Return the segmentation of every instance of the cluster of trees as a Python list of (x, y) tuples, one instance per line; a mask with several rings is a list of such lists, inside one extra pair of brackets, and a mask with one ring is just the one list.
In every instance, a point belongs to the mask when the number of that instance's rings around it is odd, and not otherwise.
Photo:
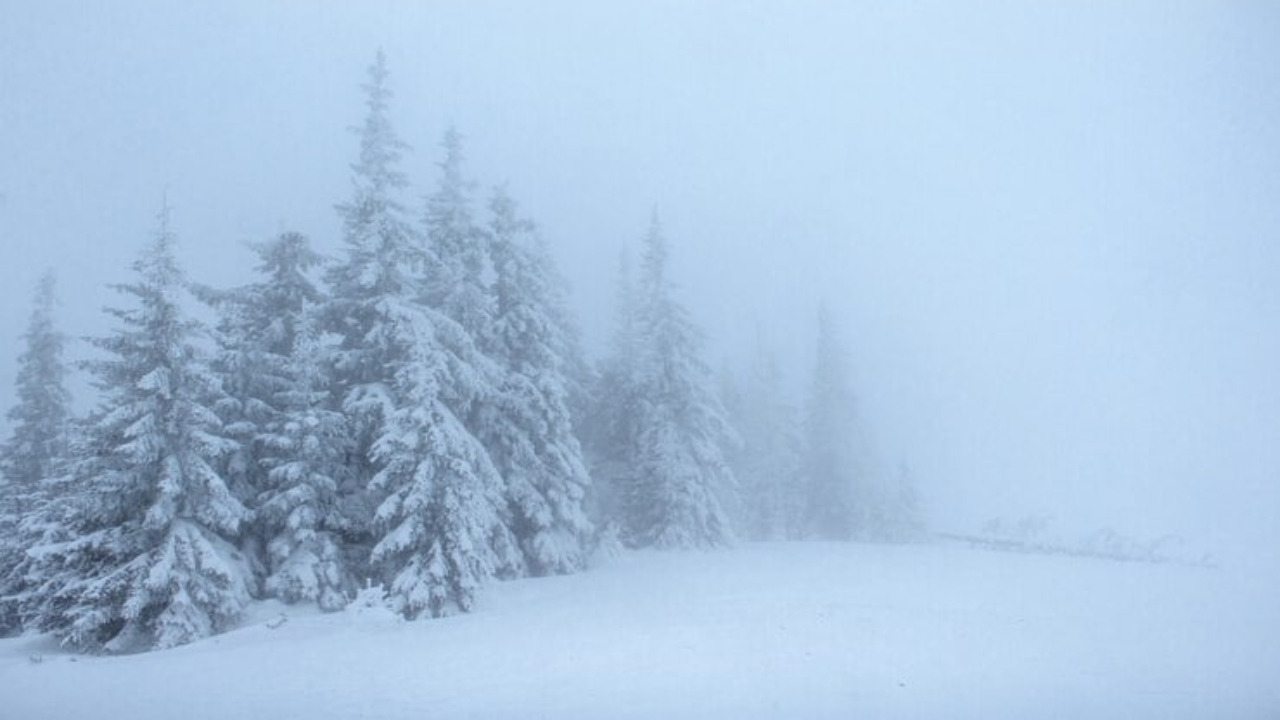
[[(87, 417), (73, 417), (65, 388), (64, 339), (53, 326), (53, 279), (42, 282), (20, 362), (12, 436), (0, 457), (0, 625), (49, 631), (77, 649), (122, 652), (182, 644), (232, 627), (251, 598), (271, 597), (338, 610), (367, 582), (383, 587), (388, 605), (408, 618), (469, 610), (486, 580), (580, 571), (597, 545), (621, 541), (630, 547), (709, 548), (730, 543), (736, 526), (749, 538), (903, 537), (914, 523), (910, 492), (872, 488), (849, 442), (856, 432), (842, 358), (824, 321), (818, 369), (806, 421), (785, 401), (774, 366), (764, 361), (721, 393), (702, 359), (701, 334), (678, 302), (667, 274), (667, 246), (656, 216), (645, 240), (638, 283), (623, 272), (617, 333), (609, 356), (593, 369), (582, 357), (561, 281), (538, 234), (503, 189), (495, 189), (478, 219), (457, 132), (445, 133), (438, 183), (416, 222), (404, 201), (409, 185), (399, 166), (405, 149), (389, 121), (387, 71), (380, 53), (365, 86), (367, 105), (350, 197), (339, 206), (344, 254), (327, 262), (296, 232), (257, 245), (257, 278), (252, 284), (220, 290), (190, 283), (176, 261), (169, 212), (162, 210), (154, 238), (134, 264), (134, 281), (118, 286), (128, 307), (109, 310), (119, 328), (93, 341), (98, 358), (86, 363), (102, 399)], [(208, 328), (189, 313), (192, 296), (216, 310), (216, 325)]]

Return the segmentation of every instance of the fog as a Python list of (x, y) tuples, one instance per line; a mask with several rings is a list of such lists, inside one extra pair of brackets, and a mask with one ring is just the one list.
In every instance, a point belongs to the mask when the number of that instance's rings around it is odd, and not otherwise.
[(347, 194), (366, 68), (380, 46), (388, 55), (397, 131), (414, 146), (407, 163), (418, 199), (432, 186), (442, 131), (453, 123), (466, 137), (469, 173), (483, 188), (503, 182), (542, 229), (568, 278), (589, 350), (597, 354), (608, 338), (619, 252), (638, 241), (655, 206), (665, 222), (681, 296), (707, 331), (711, 365), (739, 363), (761, 334), (782, 358), (797, 397), (804, 391), (820, 301), (840, 317), (851, 352), (863, 419), (884, 462), (911, 465), (933, 526), (970, 529), (992, 516), (1051, 515), (1063, 528), (1111, 527), (1143, 537), (1174, 533), (1219, 554), (1280, 547), (1274, 523), (1280, 504), (1280, 8), (1270, 3), (457, 2), (8, 3), (0, 26), (0, 406), (11, 406), (15, 363), (35, 281), (47, 265), (59, 271), (63, 328), (74, 336), (103, 332), (110, 283), (124, 281), (166, 195), (190, 274), (204, 283), (238, 283), (253, 262), (243, 244), (294, 228), (336, 253), (340, 227), (332, 206)]

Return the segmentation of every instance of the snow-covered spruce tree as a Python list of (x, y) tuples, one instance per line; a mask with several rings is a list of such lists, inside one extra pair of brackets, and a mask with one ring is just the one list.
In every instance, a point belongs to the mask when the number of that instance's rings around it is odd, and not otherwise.
[(35, 296), (35, 304), (24, 337), (25, 349), (19, 358), (16, 385), (17, 404), (6, 414), (13, 425), (12, 436), (0, 449), (0, 634), (6, 634), (19, 628), (16, 602), (4, 600), (18, 592), (21, 585), (14, 573), (21, 560), (27, 542), (20, 535), (24, 519), (34, 520), (33, 513), (49, 500), (50, 488), (67, 448), (70, 396), (65, 387), (66, 367), (63, 357), (65, 338), (55, 327), (54, 310), (57, 303), (54, 274), (49, 270), (40, 279)]
[(545, 306), (551, 329), (548, 335), (564, 383), (565, 401), (574, 435), (585, 458), (584, 439), (592, 400), (590, 396), (596, 378), (594, 369), (587, 360), (582, 341), (581, 331), (574, 317), (569, 300), (570, 289), (568, 280), (559, 270), (543, 237), (537, 233), (533, 234), (531, 252), (545, 284)]
[(309, 276), (322, 262), (304, 235), (288, 231), (255, 247), (261, 281), (214, 295), (222, 318), (218, 334), (222, 351), (215, 365), (227, 396), (217, 406), (229, 432), (240, 444), (227, 468), (255, 517), (241, 537), (244, 550), (253, 558), (266, 594), (289, 602), (316, 601), (323, 609), (340, 609), (355, 586), (341, 555), (342, 514), (336, 500), (347, 450), (345, 419), (330, 402), (329, 381), (323, 358), (324, 348), (313, 310), (326, 299)]
[(477, 588), (494, 573), (519, 565), (519, 551), (500, 515), (504, 500), (501, 480), (486, 453), (454, 409), (472, 406), (479, 389), (487, 385), (494, 372), (460, 324), (424, 302), (424, 295), (441, 285), (428, 285), (417, 271), (441, 266), (416, 239), (397, 197), (407, 184), (397, 165), (402, 149), (387, 117), (388, 90), (384, 60), (380, 52), (367, 84), (368, 114), (361, 129), (361, 160), (353, 166), (354, 197), (339, 208), (344, 221), (345, 259), (328, 273), (332, 297), (325, 314), (329, 329), (340, 337), (333, 364), (336, 386), (351, 427), (354, 487), (363, 489), (374, 510), (368, 521), (370, 574), (386, 584), (390, 601), (406, 617), (470, 609)]
[(760, 344), (742, 382), (724, 403), (743, 442), (728, 456), (740, 487), (741, 530), (749, 538), (755, 540), (795, 539), (803, 536), (804, 506), (804, 488), (801, 483), (802, 445), (797, 411), (787, 400), (783, 392), (781, 373), (773, 356)]
[(441, 145), (446, 156), (438, 165), (441, 173), (437, 188), (427, 199), (425, 217), (426, 236), (429, 249), (426, 284), (426, 302), (461, 325), (464, 331), (481, 347), (489, 347), (495, 309), (495, 299), (484, 279), (491, 266), (488, 238), (474, 220), (471, 208), (471, 184), (464, 178), (462, 166), (463, 160), (462, 137), (453, 127), (445, 132)]
[(347, 541), (356, 572), (362, 571), (373, 542), (373, 510), (377, 503), (367, 485), (379, 469), (371, 450), (395, 404), (390, 390), (397, 366), (407, 361), (407, 351), (391, 340), (390, 311), (416, 292), (410, 268), (420, 261), (416, 240), (400, 197), (409, 183), (397, 165), (406, 146), (397, 138), (388, 116), (391, 91), (386, 87), (387, 73), (384, 56), (379, 50), (365, 86), (367, 112), (363, 125), (352, 129), (360, 136), (359, 160), (352, 165), (352, 197), (337, 208), (343, 224), (344, 258), (329, 267), (325, 275), (331, 295), (322, 312), (322, 328), (337, 337), (337, 345), (328, 352), (333, 392), (348, 423), (347, 483), (339, 487), (340, 508), (349, 529)]
[[(258, 496), (268, 487), (263, 448), (259, 436), (282, 421), (277, 397), (289, 387), (288, 368), (297, 338), (300, 319), (304, 306), (318, 304), (323, 297), (308, 274), (320, 264), (320, 256), (312, 250), (304, 235), (288, 231), (270, 241), (254, 245), (261, 281), (223, 291), (201, 289), (200, 295), (217, 309), (219, 320), (215, 335), (220, 349), (211, 365), (225, 392), (216, 407), (227, 435), (237, 441), (237, 448), (225, 458), (220, 471), (238, 497), (253, 510)], [(263, 536), (254, 523), (243, 533), (242, 542), (260, 577), (268, 572), (263, 561)]]
[(37, 575), (62, 578), (50, 588), (38, 625), (76, 648), (122, 652), (179, 645), (225, 630), (235, 622), (248, 600), (249, 570), (233, 543), (247, 512), (213, 468), (234, 443), (225, 437), (213, 406), (221, 390), (199, 354), (197, 339), (204, 329), (184, 314), (181, 304), (186, 282), (174, 256), (174, 238), (165, 209), (153, 242), (133, 266), (138, 279), (118, 288), (137, 302), (136, 308), (108, 311), (124, 325), (115, 334), (92, 341), (108, 356), (89, 364), (104, 400), (86, 425), (87, 443), (69, 471), (76, 495), (68, 499), (58, 515), (70, 538), (31, 550), (40, 561)]
[(278, 414), (257, 436), (266, 483), (254, 500), (256, 532), (260, 533), (265, 554), (265, 593), (288, 602), (315, 601), (324, 611), (343, 608), (358, 586), (347, 567), (343, 551), (343, 515), (338, 508), (338, 493), (345, 475), (348, 446), (346, 418), (330, 405), (330, 377), (326, 371), (321, 334), (304, 299), (293, 324), (292, 346), (285, 370), (286, 387), (273, 398)]
[(45, 480), (37, 501), (18, 521), (15, 539), (20, 552), (12, 559), (17, 563), (6, 571), (4, 603), (11, 619), (16, 615), (20, 627), (25, 629), (40, 628), (41, 618), (48, 616), (56, 606), (55, 593), (75, 572), (75, 568), (66, 568), (47, 562), (48, 558), (41, 554), (42, 549), (65, 542), (73, 536), (66, 519), (74, 505), (81, 497), (70, 470), (75, 467), (75, 459), (98, 453), (98, 448), (91, 444), (86, 430), (87, 419), (74, 418), (68, 422), (68, 436), (64, 453), (54, 474)]
[(629, 540), (633, 545), (666, 548), (701, 548), (721, 546), (732, 541), (732, 531), (721, 503), (721, 494), (736, 491), (734, 476), (724, 458), (724, 448), (737, 441), (714, 390), (711, 374), (699, 356), (701, 335), (675, 299), (666, 273), (667, 253), (666, 243), (656, 213), (645, 239), (637, 318), (638, 361), (636, 371), (638, 406), (635, 464), (628, 500)]
[(495, 315), (487, 354), (498, 363), (504, 375), (496, 394), (478, 410), (480, 437), (503, 477), (511, 515), (510, 526), (522, 549), (527, 567), (532, 574), (563, 573), (581, 569), (585, 561), (585, 548), (593, 529), (581, 506), (589, 481), (566, 403), (567, 390), (560, 353), (567, 347), (552, 307), (550, 258), (534, 236), (532, 223), (517, 217), (515, 203), (500, 189), (491, 200), (490, 240), (494, 272)]
[(15, 389), (18, 403), (6, 413), (13, 426), (12, 435), (0, 450), (0, 473), (8, 486), (5, 498), (15, 503), (14, 510), (20, 513), (29, 508), (39, 494), (42, 481), (52, 476), (65, 448), (70, 396), (65, 387), (66, 367), (63, 357), (65, 338), (54, 326), (54, 310), (57, 303), (54, 275), (50, 270), (40, 279), (35, 297), (35, 305), (23, 338), (26, 348), (19, 358)]
[(393, 606), (410, 619), (426, 612), (434, 616), (472, 609), (476, 591), (490, 576), (514, 574), (521, 565), (520, 551), (503, 518), (505, 498), (502, 480), (486, 451), (454, 411), (446, 396), (466, 393), (476, 354), (458, 324), (415, 304), (404, 304), (392, 315), (390, 329), (410, 354), (408, 361), (398, 364), (391, 390), (397, 401), (372, 449), (375, 461), (382, 465), (370, 485), (383, 499), (376, 511), (377, 526), (383, 530), (370, 558), (386, 582)]
[[(427, 199), (424, 217), (426, 244), (422, 301), (429, 307), (455, 322), (477, 351), (470, 356), (468, 374), (457, 386), (461, 393), (448, 388), (443, 398), (449, 409), (469, 433), (480, 439), (487, 452), (491, 431), (485, 424), (500, 414), (499, 407), (504, 401), (504, 385), (508, 374), (494, 355), (497, 344), (495, 337), (496, 290), (488, 280), (494, 273), (489, 234), (475, 222), (471, 206), (472, 184), (464, 178), (462, 136), (451, 127), (445, 134), (441, 144), (445, 156), (438, 164), (440, 176), (436, 190)], [(505, 577), (517, 576), (529, 571), (518, 552), (511, 562), (498, 566), (498, 575)], [(510, 529), (516, 522), (508, 507), (499, 506), (500, 521)], [(496, 552), (505, 556), (510, 533), (498, 534)]]
[(620, 530), (627, 526), (627, 496), (633, 484), (637, 452), (637, 435), (640, 399), (637, 381), (637, 304), (629, 257), (625, 251), (620, 254), (614, 330), (607, 355), (600, 361), (589, 389), (589, 398), (581, 434), (593, 481), (587, 504), (590, 514), (601, 527)]
[(840, 540), (866, 536), (870, 519), (869, 488), (859, 449), (862, 445), (857, 421), (855, 400), (848, 374), (846, 351), (839, 338), (833, 321), (824, 306), (819, 315), (817, 355), (808, 404), (805, 430), (806, 450), (806, 523), (809, 535), (818, 539)]

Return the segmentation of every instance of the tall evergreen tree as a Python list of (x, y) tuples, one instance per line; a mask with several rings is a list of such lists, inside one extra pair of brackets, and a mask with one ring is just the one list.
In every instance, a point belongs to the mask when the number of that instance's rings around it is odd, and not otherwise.
[(55, 278), (50, 270), (40, 279), (35, 297), (35, 304), (23, 339), (27, 348), (19, 358), (16, 388), (17, 404), (6, 413), (13, 426), (11, 437), (0, 450), (0, 476), (7, 484), (4, 496), (14, 513), (21, 514), (38, 499), (42, 482), (52, 476), (65, 448), (71, 396), (65, 388), (66, 366), (63, 359), (65, 338), (55, 327), (54, 312), (57, 303)]
[(797, 411), (787, 400), (783, 391), (781, 373), (773, 356), (760, 344), (747, 371), (744, 382), (732, 392), (725, 404), (743, 441), (730, 455), (731, 465), (740, 485), (741, 529), (752, 540), (794, 539), (803, 535), (804, 508), (804, 489), (801, 484), (802, 472), (802, 442)]
[(345, 414), (351, 421), (354, 486), (363, 490), (374, 511), (369, 519), (370, 571), (387, 585), (391, 601), (406, 617), (470, 609), (477, 588), (493, 574), (519, 565), (519, 551), (499, 515), (504, 503), (501, 480), (487, 454), (467, 428), (459, 410), (474, 407), (476, 396), (488, 387), (494, 372), (462, 324), (426, 302), (433, 290), (441, 290), (439, 259), (423, 248), (406, 220), (398, 196), (407, 183), (397, 166), (403, 146), (389, 125), (385, 62), (380, 52), (367, 84), (368, 114), (361, 133), (361, 159), (354, 167), (354, 199), (339, 207), (344, 222), (345, 260), (328, 273), (333, 296), (326, 313), (329, 329), (339, 336), (333, 367)]
[(655, 214), (645, 240), (637, 319), (638, 360), (636, 376), (638, 404), (635, 462), (629, 496), (629, 538), (634, 545), (668, 548), (714, 547), (730, 543), (733, 533), (721, 503), (721, 494), (736, 491), (736, 484), (722, 450), (737, 441), (714, 390), (710, 372), (699, 356), (702, 337), (673, 296), (673, 288), (667, 276), (667, 244)]
[(595, 371), (586, 358), (581, 332), (570, 306), (570, 283), (552, 260), (552, 254), (544, 238), (534, 232), (530, 249), (543, 281), (545, 289), (544, 304), (551, 328), (548, 334), (565, 386), (565, 400), (574, 434), (585, 457), (585, 439), (588, 434), (586, 427), (591, 409), (590, 394), (596, 380)]
[(115, 334), (93, 341), (108, 357), (89, 364), (105, 400), (86, 426), (87, 442), (69, 472), (77, 492), (49, 514), (65, 524), (68, 539), (32, 550), (48, 592), (38, 624), (73, 646), (94, 650), (123, 651), (179, 645), (224, 630), (237, 619), (248, 599), (248, 569), (232, 543), (248, 513), (215, 470), (221, 457), (233, 448), (212, 406), (222, 392), (201, 357), (197, 343), (203, 327), (184, 313), (180, 302), (187, 283), (175, 260), (167, 209), (161, 215), (155, 240), (133, 267), (138, 279), (117, 289), (136, 300), (136, 308), (108, 311), (124, 325)]
[[(497, 346), (495, 319), (498, 299), (490, 278), (495, 274), (489, 233), (476, 223), (472, 207), (473, 184), (466, 179), (463, 168), (464, 157), (461, 134), (452, 126), (445, 132), (441, 145), (444, 155), (438, 166), (440, 173), (435, 191), (427, 197), (424, 223), (426, 239), (422, 303), (458, 325), (465, 338), (476, 351), (469, 354), (467, 378), (455, 385), (463, 393), (446, 386), (443, 400), (465, 430), (480, 440), (487, 454), (493, 449), (488, 445), (496, 430), (485, 425), (495, 418), (503, 416), (504, 388), (508, 373), (495, 355)], [(529, 570), (519, 556), (498, 568), (502, 576), (515, 576)], [(501, 503), (497, 510), (501, 522), (511, 530), (518, 520)], [(496, 536), (500, 546), (494, 549), (502, 556), (509, 551), (504, 545), (511, 537), (507, 532)]]
[(588, 500), (588, 508), (599, 524), (621, 530), (627, 523), (627, 496), (634, 482), (640, 398), (637, 367), (637, 304), (629, 257), (624, 250), (619, 257), (615, 326), (608, 353), (600, 362), (589, 388), (585, 419), (581, 434), (594, 481)]
[[(237, 447), (223, 462), (222, 473), (239, 498), (253, 509), (259, 496), (268, 486), (262, 437), (269, 427), (280, 425), (283, 410), (277, 398), (290, 387), (290, 359), (296, 347), (303, 308), (318, 304), (323, 296), (309, 276), (321, 261), (302, 234), (287, 231), (270, 241), (252, 246), (259, 260), (256, 270), (262, 278), (257, 282), (224, 291), (201, 289), (200, 294), (217, 308), (219, 319), (216, 335), (220, 349), (212, 365), (225, 393), (216, 407), (227, 435), (237, 441)], [(268, 572), (262, 559), (264, 538), (256, 525), (241, 538), (260, 575)]]
[(491, 341), (495, 299), (486, 284), (485, 276), (491, 267), (488, 238), (474, 220), (471, 204), (471, 183), (464, 178), (462, 138), (455, 128), (450, 128), (445, 134), (441, 144), (445, 158), (439, 163), (440, 177), (436, 190), (427, 198), (425, 224), (429, 256), (426, 301), (462, 326), (472, 339), (486, 348)]
[(808, 532), (811, 536), (822, 539), (841, 540), (864, 535), (869, 521), (869, 507), (865, 468), (858, 451), (862, 444), (858, 431), (855, 400), (848, 373), (846, 350), (839, 337), (832, 319), (824, 306), (819, 315), (817, 353), (806, 418), (806, 455), (805, 470), (807, 478), (806, 508)]
[(35, 304), (24, 336), (25, 350), (19, 357), (16, 384), (17, 404), (6, 414), (13, 425), (12, 435), (0, 450), (0, 634), (16, 630), (19, 624), (16, 602), (3, 600), (20, 591), (21, 583), (14, 573), (21, 561), (27, 538), (23, 537), (22, 523), (49, 500), (50, 489), (67, 449), (70, 396), (65, 387), (66, 367), (63, 357), (65, 338), (55, 327), (54, 312), (57, 303), (54, 274), (49, 270), (40, 279), (35, 296)]
[(310, 277), (322, 260), (302, 234), (289, 231), (255, 247), (261, 281), (212, 295), (222, 316), (218, 334), (222, 350), (215, 365), (227, 396), (217, 406), (226, 428), (240, 445), (227, 464), (228, 477), (238, 480), (239, 495), (254, 513), (254, 520), (242, 535), (242, 544), (254, 562), (266, 594), (288, 601), (316, 601), (324, 609), (339, 609), (356, 586), (342, 552), (345, 514), (337, 501), (347, 452), (345, 420), (330, 401), (329, 378), (323, 361), (325, 348), (313, 315), (326, 299)]
[(503, 518), (505, 499), (502, 480), (486, 451), (446, 401), (447, 395), (466, 395), (475, 353), (462, 329), (448, 319), (414, 305), (402, 305), (392, 323), (395, 336), (411, 354), (407, 362), (398, 363), (391, 390), (397, 402), (371, 452), (380, 468), (370, 485), (383, 499), (377, 509), (378, 526), (383, 529), (370, 557), (386, 582), (396, 609), (411, 618), (425, 612), (437, 617), (455, 610), (470, 611), (478, 588), (491, 576), (515, 574), (521, 566), (520, 552)]
[(256, 439), (261, 445), (265, 485), (254, 500), (256, 530), (262, 535), (267, 594), (289, 602), (314, 601), (324, 610), (336, 610), (345, 606), (351, 593), (357, 589), (345, 551), (346, 515), (339, 506), (339, 491), (346, 476), (345, 460), (349, 449), (345, 417), (330, 405), (331, 380), (325, 368), (322, 336), (304, 299), (294, 324), (292, 345), (284, 376), (288, 384), (273, 398), (279, 411), (275, 419), (259, 431)]
[(517, 217), (515, 203), (500, 189), (491, 201), (492, 220), (489, 233), (494, 270), (495, 313), (488, 351), (505, 374), (494, 398), (480, 411), (481, 438), (503, 476), (511, 514), (511, 527), (522, 548), (527, 567), (534, 574), (567, 572), (581, 568), (585, 561), (585, 545), (593, 528), (583, 512), (582, 502), (589, 481), (566, 403), (567, 391), (561, 355), (568, 345), (555, 313), (550, 258), (534, 236), (532, 223)]
[(366, 560), (373, 541), (373, 509), (377, 502), (367, 485), (379, 469), (371, 450), (395, 404), (390, 389), (397, 365), (407, 361), (407, 351), (392, 339), (391, 312), (416, 292), (411, 268), (422, 261), (417, 242), (400, 197), (409, 183), (398, 166), (406, 145), (397, 137), (389, 118), (390, 91), (384, 54), (379, 50), (364, 86), (367, 110), (363, 125), (352, 129), (360, 136), (359, 160), (352, 165), (352, 196), (337, 207), (343, 224), (344, 258), (325, 272), (331, 296), (323, 311), (323, 328), (337, 337), (337, 345), (329, 354), (335, 394), (339, 400), (337, 408), (349, 423), (348, 482), (338, 489), (350, 534), (349, 541), (354, 557)]

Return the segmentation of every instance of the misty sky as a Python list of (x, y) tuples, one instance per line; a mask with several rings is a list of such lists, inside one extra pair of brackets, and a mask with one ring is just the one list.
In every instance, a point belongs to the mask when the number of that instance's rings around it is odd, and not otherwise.
[(843, 320), (864, 417), (886, 464), (906, 460), (919, 478), (929, 516), (942, 526), (973, 527), (992, 515), (1052, 514), (1067, 529), (1109, 525), (1141, 536), (1176, 531), (1206, 544), (1262, 537), (1280, 508), (1280, 4), (1265, 2), (900, 3), (808, 2), (367, 2), (83, 3), (9, 0), (0, 7), (0, 404), (10, 406), (16, 357), (36, 278), (46, 265), (60, 268), (63, 328), (76, 336), (105, 330), (101, 308), (150, 234), (166, 191), (190, 274), (204, 283), (242, 282), (252, 258), (242, 245), (294, 228), (336, 253), (340, 226), (332, 206), (347, 196), (366, 69), (379, 46), (388, 54), (397, 130), (415, 148), (408, 158), (416, 214), (434, 179), (439, 137), (450, 122), (466, 136), (469, 173), (484, 188), (503, 181), (540, 226), (570, 278), (589, 346), (597, 351), (608, 334), (618, 253), (638, 240), (655, 205), (666, 223), (681, 295), (710, 334), (709, 362), (740, 361), (760, 327), (802, 392), (820, 298)]

